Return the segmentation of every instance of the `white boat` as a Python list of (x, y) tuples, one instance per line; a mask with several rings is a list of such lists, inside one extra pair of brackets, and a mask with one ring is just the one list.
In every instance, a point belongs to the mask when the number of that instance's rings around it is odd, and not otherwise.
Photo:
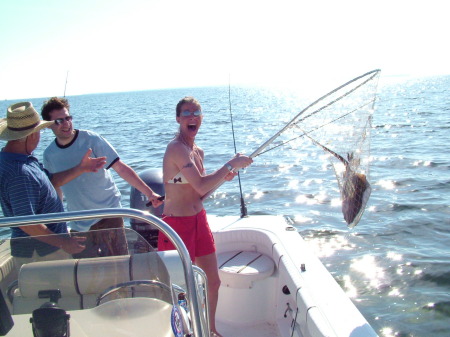
[[(129, 255), (25, 263), (17, 274), (10, 252), (11, 241), (6, 239), (0, 246), (0, 287), (5, 300), (1, 310), (1, 328), (7, 337), (33, 337), (33, 325), (38, 330), (40, 322), (46, 328), (54, 329), (59, 325), (63, 331), (70, 325), (70, 334), (40, 331), (42, 336), (71, 336), (75, 337), (106, 336), (152, 336), (156, 337), (183, 336), (209, 336), (205, 277), (201, 269), (191, 264), (187, 250), (175, 232), (159, 218), (145, 211), (133, 209), (106, 209), (0, 219), (0, 226), (16, 226), (20, 224), (33, 224), (85, 218), (125, 217), (154, 226), (170, 237), (177, 250), (165, 252), (155, 252), (143, 237), (131, 229), (126, 229)], [(221, 281), (216, 319), (218, 330), (226, 337), (370, 337), (378, 335), (358, 310), (286, 217), (265, 215), (237, 216), (209, 216), (208, 220), (216, 242)], [(178, 295), (181, 291), (186, 293), (188, 314), (178, 303)], [(12, 315), (13, 326), (9, 327), (8, 310)]]

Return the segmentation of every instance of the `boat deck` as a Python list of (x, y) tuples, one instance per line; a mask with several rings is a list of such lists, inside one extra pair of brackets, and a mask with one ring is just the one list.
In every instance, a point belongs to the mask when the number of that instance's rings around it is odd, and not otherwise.
[(266, 323), (255, 325), (239, 327), (234, 326), (218, 321), (216, 324), (219, 332), (225, 337), (281, 337), (276, 326)]

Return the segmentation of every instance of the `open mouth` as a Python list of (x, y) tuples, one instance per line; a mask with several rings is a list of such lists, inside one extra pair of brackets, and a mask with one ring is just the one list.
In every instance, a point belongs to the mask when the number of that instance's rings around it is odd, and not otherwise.
[(195, 124), (189, 124), (188, 127), (189, 130), (194, 131), (197, 129), (197, 125)]

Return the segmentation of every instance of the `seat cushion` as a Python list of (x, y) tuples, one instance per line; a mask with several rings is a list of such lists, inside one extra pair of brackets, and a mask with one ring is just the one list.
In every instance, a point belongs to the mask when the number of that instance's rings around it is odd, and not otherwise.
[(243, 288), (251, 288), (254, 282), (267, 278), (273, 274), (275, 267), (273, 260), (269, 257), (260, 253), (252, 251), (232, 251), (228, 252), (223, 252), (218, 254), (219, 274), (222, 284), (228, 287)]

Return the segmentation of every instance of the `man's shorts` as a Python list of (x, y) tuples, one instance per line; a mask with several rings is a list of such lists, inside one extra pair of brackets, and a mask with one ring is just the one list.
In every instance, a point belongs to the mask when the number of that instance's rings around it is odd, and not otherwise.
[[(180, 237), (188, 249), (192, 262), (195, 262), (195, 258), (198, 257), (208, 255), (215, 252), (216, 250), (214, 239), (207, 221), (206, 212), (204, 209), (194, 216), (186, 216), (176, 217), (163, 215), (162, 220), (166, 222)], [(158, 251), (172, 250), (176, 248), (163, 233), (159, 232), (158, 239)]]

